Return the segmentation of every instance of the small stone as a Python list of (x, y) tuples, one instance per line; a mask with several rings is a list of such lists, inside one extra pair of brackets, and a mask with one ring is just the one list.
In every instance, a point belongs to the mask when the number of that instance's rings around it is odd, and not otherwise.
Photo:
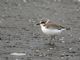
[(64, 59), (64, 57), (61, 57), (61, 59)]
[(39, 50), (36, 50), (36, 52), (39, 52)]
[(43, 55), (38, 55), (41, 57)]
[(32, 20), (30, 19), (27, 21), (32, 22)]
[(53, 48), (50, 48), (51, 51)]
[(27, 54), (25, 53), (18, 53), (15, 52), (10, 54), (10, 55), (19, 56), (23, 56)]
[(62, 43), (65, 43), (65, 41), (62, 41)]
[(62, 52), (65, 54), (67, 52)]
[(63, 57), (65, 54), (62, 54)]
[(51, 50), (46, 50), (49, 51)]
[(72, 48), (69, 48), (69, 50), (72, 50)]
[(76, 9), (76, 11), (79, 11), (80, 9)]

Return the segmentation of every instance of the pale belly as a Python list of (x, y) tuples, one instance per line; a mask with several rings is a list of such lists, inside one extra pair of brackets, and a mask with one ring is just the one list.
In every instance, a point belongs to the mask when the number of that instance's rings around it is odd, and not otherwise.
[(65, 29), (60, 30), (56, 29), (51, 29), (41, 28), (43, 33), (47, 34), (48, 35), (58, 35)]

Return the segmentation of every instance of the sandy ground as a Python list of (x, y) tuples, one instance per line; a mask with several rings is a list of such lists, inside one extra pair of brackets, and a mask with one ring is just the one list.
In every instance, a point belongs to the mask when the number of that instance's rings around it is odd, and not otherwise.
[[(80, 60), (80, 2), (79, 4), (78, 0), (0, 0), (0, 60)], [(39, 27), (41, 26), (36, 26), (36, 24), (41, 18), (45, 18), (44, 17), (62, 24), (65, 26), (71, 27), (71, 30), (63, 33), (59, 36), (57, 37), (55, 41), (56, 47), (49, 45), (48, 44), (50, 37), (43, 34)], [(16, 53), (24, 53), (27, 55), (23, 56), (13, 56), (9, 54), (13, 53), (15, 52)]]

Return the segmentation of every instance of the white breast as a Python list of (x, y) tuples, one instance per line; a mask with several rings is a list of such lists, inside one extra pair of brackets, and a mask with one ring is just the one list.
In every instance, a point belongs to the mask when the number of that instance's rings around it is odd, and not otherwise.
[(64, 30), (66, 29), (57, 30), (59, 29), (48, 29), (41, 25), (41, 28), (42, 32), (48, 35), (57, 35), (59, 34)]

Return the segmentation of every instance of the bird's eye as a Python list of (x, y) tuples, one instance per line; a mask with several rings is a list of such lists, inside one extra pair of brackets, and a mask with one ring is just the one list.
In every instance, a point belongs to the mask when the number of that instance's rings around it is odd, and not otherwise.
[(44, 23), (46, 22), (42, 22), (40, 23)]

